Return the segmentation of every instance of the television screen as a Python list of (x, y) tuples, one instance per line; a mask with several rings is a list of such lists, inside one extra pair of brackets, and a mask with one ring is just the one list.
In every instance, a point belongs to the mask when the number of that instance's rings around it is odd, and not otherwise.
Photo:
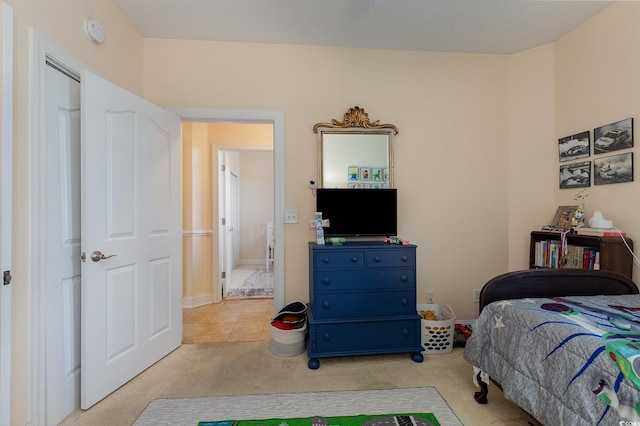
[(397, 189), (346, 189), (318, 188), (316, 194), (316, 211), (322, 213), (323, 219), (329, 219), (331, 226), (324, 228), (325, 236), (397, 236)]

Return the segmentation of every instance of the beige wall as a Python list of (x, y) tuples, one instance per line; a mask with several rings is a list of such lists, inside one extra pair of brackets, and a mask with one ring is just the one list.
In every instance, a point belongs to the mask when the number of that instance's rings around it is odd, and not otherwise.
[(240, 153), (240, 245), (239, 260), (241, 264), (257, 264), (263, 268), (266, 264), (266, 247), (267, 235), (266, 228), (268, 222), (274, 223), (274, 178), (273, 151), (245, 151)]
[[(341, 117), (348, 108), (357, 105), (365, 108), (371, 119), (396, 124), (401, 130), (395, 141), (396, 183), (399, 190), (399, 234), (418, 245), (418, 300), (424, 302), (427, 290), (434, 290), (438, 302), (452, 304), (461, 318), (474, 318), (477, 307), (471, 301), (472, 288), (478, 288), (491, 277), (507, 269), (507, 178), (508, 168), (509, 56), (479, 55), (232, 43), (147, 39), (145, 43), (145, 69), (154, 70), (145, 74), (145, 97), (161, 105), (183, 107), (226, 108), (283, 110), (285, 118), (285, 208), (299, 208), (300, 224), (285, 226), (285, 301), (308, 300), (307, 242), (313, 239), (313, 231), (305, 224), (314, 216), (314, 199), (307, 185), (309, 177), (316, 175), (316, 143), (312, 128), (315, 123)], [(182, 61), (160, 65), (165, 58), (179, 55)]]
[[(631, 117), (635, 118), (634, 125), (635, 146), (640, 145), (639, 133), (640, 111), (640, 57), (637, 53), (640, 46), (640, 2), (616, 2), (592, 19), (558, 41), (555, 50), (555, 139), (590, 129), (593, 144), (593, 128)], [(618, 227), (624, 231), (640, 245), (640, 220), (638, 214), (640, 203), (639, 155), (637, 149), (633, 147), (635, 168), (635, 182), (607, 185), (593, 186), (586, 191), (589, 195), (586, 201), (587, 216), (591, 217), (593, 211), (599, 210)], [(577, 191), (555, 189), (556, 205), (575, 204), (573, 198)], [(634, 279), (638, 281), (638, 266), (634, 266)], [(588, 160), (609, 155), (604, 154), (597, 156), (592, 155)]]
[[(255, 44), (145, 39), (145, 67), (155, 71), (144, 76), (145, 96), (161, 105), (251, 109), (281, 109), (285, 115), (285, 207), (300, 209), (300, 225), (286, 225), (285, 300), (307, 299), (306, 242), (314, 238), (304, 222), (312, 217), (314, 201), (305, 185), (316, 163), (315, 138), (310, 128), (317, 122), (341, 117), (349, 106), (364, 106), (371, 118), (399, 125), (400, 133), (396, 139), (396, 183), (399, 190), (399, 235), (418, 245), (418, 302), (424, 301), (427, 289), (435, 292), (436, 302), (451, 304), (460, 319), (474, 318), (478, 306), (471, 302), (471, 292), (498, 273), (527, 267), (529, 233), (550, 221), (558, 204), (570, 204), (576, 191), (558, 189), (557, 138), (634, 115), (633, 104), (637, 63), (632, 53), (638, 5), (621, 2), (555, 43), (507, 56)], [(615, 200), (631, 200), (630, 191), (636, 183), (589, 188), (588, 211), (597, 206), (634, 236), (633, 211)], [(181, 53), (182, 62), (159, 68), (163, 57)], [(622, 57), (621, 66), (612, 67), (609, 60), (594, 61), (598, 58)], [(604, 33), (598, 29), (612, 26), (617, 30)], [(608, 103), (599, 102), (601, 91)], [(620, 102), (620, 92), (629, 94)]]
[[(31, 171), (32, 158), (36, 153), (31, 150), (34, 134), (30, 133), (31, 110), (38, 106), (30, 104), (30, 39), (29, 30), (31, 26), (102, 76), (135, 93), (142, 94), (142, 56), (143, 40), (140, 34), (110, 1), (98, 0), (7, 0), (14, 13), (14, 104), (13, 191), (12, 328), (12, 367), (11, 388), (12, 424), (25, 425), (30, 419), (31, 399), (30, 378), (37, 372), (30, 370), (31, 320), (31, 289), (33, 282), (32, 244), (36, 241), (31, 224), (31, 214), (33, 210), (34, 184), (31, 180)], [(85, 36), (83, 30), (83, 20), (88, 17), (96, 18), (103, 26), (106, 36), (105, 44), (95, 46)]]
[(507, 120), (509, 131), (507, 199), (508, 219), (507, 237), (508, 241), (508, 270), (527, 269), (529, 256), (529, 235), (532, 230), (539, 230), (541, 226), (550, 222), (555, 211), (555, 192), (558, 185), (557, 150), (554, 131), (554, 44), (550, 44), (511, 55), (509, 59), (510, 72), (508, 85), (509, 89), (509, 110)]
[(183, 291), (184, 305), (190, 307), (212, 302), (212, 256), (213, 244), (212, 205), (213, 195), (211, 183), (212, 175), (212, 151), (209, 139), (209, 126), (205, 123), (182, 123), (183, 136), (183, 283)]

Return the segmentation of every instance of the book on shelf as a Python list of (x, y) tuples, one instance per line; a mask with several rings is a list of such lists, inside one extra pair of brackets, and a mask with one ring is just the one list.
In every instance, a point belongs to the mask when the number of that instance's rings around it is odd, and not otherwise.
[(561, 242), (558, 240), (541, 240), (534, 243), (534, 266), (544, 268), (582, 269), (599, 269), (599, 261), (600, 254), (597, 248), (568, 244), (566, 248), (566, 252), (564, 257), (561, 252)]
[(615, 228), (588, 228), (585, 227), (581, 228), (575, 228), (574, 232), (578, 235), (597, 236), (615, 236), (620, 237), (618, 236), (626, 237), (626, 232)]

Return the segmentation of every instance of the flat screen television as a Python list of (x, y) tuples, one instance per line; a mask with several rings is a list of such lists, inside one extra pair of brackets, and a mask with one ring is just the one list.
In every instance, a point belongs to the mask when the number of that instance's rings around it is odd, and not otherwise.
[(353, 189), (317, 188), (316, 193), (316, 211), (322, 213), (323, 219), (329, 219), (331, 226), (324, 228), (325, 236), (333, 237), (362, 236), (397, 236), (397, 189)]

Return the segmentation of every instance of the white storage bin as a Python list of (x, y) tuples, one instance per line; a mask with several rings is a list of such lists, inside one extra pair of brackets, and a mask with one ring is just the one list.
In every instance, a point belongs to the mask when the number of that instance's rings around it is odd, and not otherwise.
[(271, 327), (271, 350), (276, 356), (289, 357), (298, 355), (304, 352), (305, 348), (305, 337), (307, 328), (306, 323), (303, 327), (295, 329), (285, 330), (272, 326)]
[(431, 304), (418, 304), (417, 309), (418, 313), (421, 311), (434, 311), (438, 321), (421, 319), (421, 344), (424, 349), (422, 354), (435, 354), (450, 353), (453, 348), (453, 343), (456, 317), (451, 307), (447, 305)]

